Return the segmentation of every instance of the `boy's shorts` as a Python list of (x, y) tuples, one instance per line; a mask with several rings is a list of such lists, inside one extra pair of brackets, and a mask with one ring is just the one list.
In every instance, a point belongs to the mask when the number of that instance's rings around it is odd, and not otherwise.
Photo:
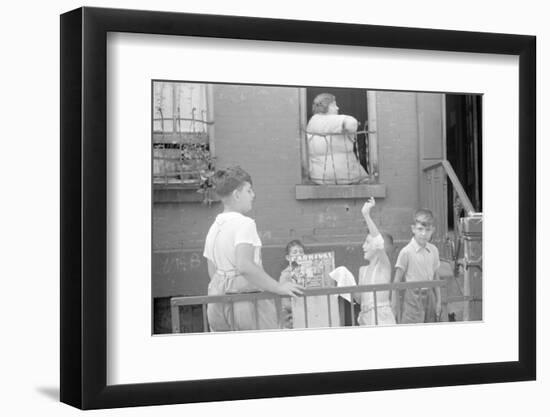
[(435, 307), (436, 303), (435, 294), (433, 289), (406, 289), (403, 304), (401, 319), (401, 323), (421, 323), (436, 322), (437, 320)]
[[(279, 320), (276, 306), (274, 300), (266, 299), (255, 302), (251, 301), (241, 301), (230, 303), (212, 303), (208, 304), (207, 311), (208, 323), (212, 332), (223, 331), (255, 330), (266, 329), (275, 329), (279, 328)], [(208, 295), (223, 295), (233, 293), (249, 292), (250, 291), (246, 286), (246, 280), (241, 276), (225, 277), (215, 274), (208, 288)]]

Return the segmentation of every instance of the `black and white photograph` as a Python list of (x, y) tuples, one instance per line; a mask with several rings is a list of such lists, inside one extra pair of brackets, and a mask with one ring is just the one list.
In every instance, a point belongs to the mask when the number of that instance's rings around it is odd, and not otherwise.
[(457, 93), (330, 87), (217, 83), (154, 79), (151, 84), (152, 277), (153, 335), (271, 330), (282, 331), (355, 326), (454, 325), (458, 322), (483, 321), (483, 93)]

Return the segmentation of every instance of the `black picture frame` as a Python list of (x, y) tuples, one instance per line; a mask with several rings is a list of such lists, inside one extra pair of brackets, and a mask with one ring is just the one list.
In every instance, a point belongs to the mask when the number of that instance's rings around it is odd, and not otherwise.
[[(82, 409), (89, 409), (199, 402), (412, 388), (534, 380), (536, 376), (536, 124), (536, 38), (532, 36), (287, 20), (259, 18), (95, 8), (84, 7), (61, 15), (61, 281), (61, 353), (61, 401)], [(107, 386), (107, 283), (107, 109), (106, 37), (108, 32), (120, 32), (363, 46), (515, 55), (519, 57), (519, 294), (519, 361), (508, 362), (266, 376)]]

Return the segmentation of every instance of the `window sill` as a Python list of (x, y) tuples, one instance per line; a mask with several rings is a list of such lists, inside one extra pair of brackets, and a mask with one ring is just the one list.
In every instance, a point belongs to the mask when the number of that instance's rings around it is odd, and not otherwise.
[[(153, 203), (202, 203), (204, 198), (204, 194), (197, 192), (197, 187), (193, 187), (178, 185), (163, 185), (155, 184), (153, 187)], [(215, 198), (214, 203), (219, 202), (219, 200)]]
[(321, 199), (362, 199), (370, 197), (381, 198), (386, 198), (386, 184), (358, 184), (356, 185), (296, 185), (296, 200)]

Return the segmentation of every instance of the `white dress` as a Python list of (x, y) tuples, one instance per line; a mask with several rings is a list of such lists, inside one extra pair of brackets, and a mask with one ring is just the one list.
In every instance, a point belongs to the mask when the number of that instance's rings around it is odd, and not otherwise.
[(354, 144), (354, 135), (350, 133), (344, 133), (344, 121), (352, 116), (333, 114), (314, 114), (307, 125), (307, 140), (309, 160), (309, 169), (310, 179), (317, 184), (351, 184), (358, 183), (368, 177), (367, 173), (360, 163), (353, 150)]

